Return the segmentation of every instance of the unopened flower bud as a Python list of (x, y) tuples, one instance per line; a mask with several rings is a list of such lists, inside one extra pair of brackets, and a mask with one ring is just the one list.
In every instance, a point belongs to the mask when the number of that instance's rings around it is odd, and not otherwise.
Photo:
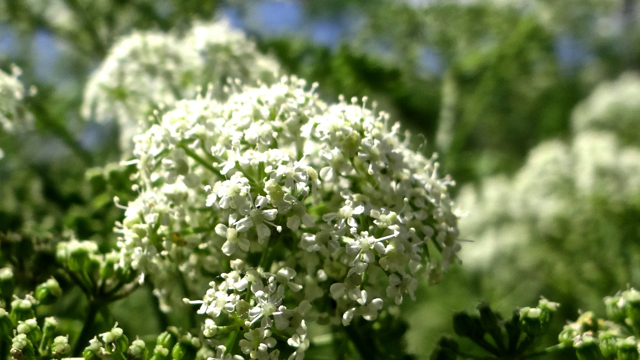
[(617, 354), (618, 360), (638, 360), (639, 356), (638, 349), (638, 344), (634, 336), (632, 336), (625, 339), (618, 340), (617, 344), (618, 350)]
[(203, 335), (208, 338), (215, 336), (217, 332), (217, 328), (218, 328), (216, 324), (213, 320), (209, 318), (205, 320), (205, 322), (203, 330)]
[(640, 292), (632, 288), (630, 290), (623, 292), (622, 297), (624, 301), (626, 310), (626, 316), (627, 320), (634, 329), (637, 334), (640, 330)]
[(4, 299), (8, 301), (12, 297), (15, 285), (13, 270), (8, 267), (0, 269), (0, 298)]
[(40, 344), (42, 337), (42, 332), (35, 318), (24, 321), (20, 321), (16, 328), (17, 334), (25, 334), (32, 344)]
[(71, 351), (71, 347), (68, 340), (68, 336), (57, 336), (53, 341), (51, 348), (52, 353), (52, 357), (59, 359), (63, 357), (67, 357)]
[(70, 249), (69, 254), (67, 261), (67, 265), (70, 270), (76, 272), (83, 271), (85, 267), (88, 263), (90, 259), (90, 255), (88, 250), (86, 247), (79, 245), (81, 246), (75, 246)]
[(178, 331), (175, 327), (170, 327), (166, 331), (162, 333), (158, 336), (156, 344), (161, 346), (167, 349), (171, 350), (177, 342), (178, 338)]
[(594, 339), (590, 332), (584, 334), (576, 336), (573, 342), (573, 346), (576, 351), (576, 354), (579, 360), (594, 360), (601, 359), (601, 354), (596, 339)]
[(594, 332), (594, 333), (598, 331), (598, 324), (597, 319), (592, 311), (587, 311), (580, 315), (576, 321), (576, 325), (580, 327), (582, 333), (589, 331)]
[(360, 147), (361, 141), (361, 136), (356, 131), (352, 131), (347, 136), (342, 143), (342, 150), (347, 158), (352, 158), (356, 156)]
[(599, 333), (599, 347), (602, 354), (605, 358), (611, 358), (616, 356), (618, 351), (617, 340), (618, 342), (618, 334), (611, 331), (604, 331)]
[(144, 340), (136, 339), (131, 344), (127, 352), (129, 356), (127, 357), (130, 359), (146, 359), (147, 355), (148, 355), (148, 351), (146, 348)]
[(621, 305), (623, 302), (621, 296), (617, 295), (613, 297), (605, 297), (604, 301), (606, 308), (607, 317), (612, 321), (620, 324), (624, 323), (624, 320), (626, 316), (626, 311)]
[(30, 319), (35, 318), (35, 312), (33, 308), (33, 304), (30, 300), (28, 295), (26, 299), (15, 299), (12, 303), (12, 307), (10, 315), (10, 318), (14, 326), (18, 325), (19, 321), (24, 321)]
[(113, 349), (112, 353), (121, 354), (126, 350), (129, 344), (127, 337), (123, 334), (123, 330), (117, 326), (117, 322), (116, 325), (109, 331), (100, 335), (104, 343), (113, 345)]
[(117, 257), (112, 255), (113, 254), (107, 254), (104, 261), (101, 266), (100, 271), (100, 276), (102, 280), (108, 279), (113, 276), (115, 272), (115, 268), (118, 261)]
[(538, 336), (543, 334), (548, 330), (553, 310), (554, 312), (558, 304), (549, 302), (545, 299), (540, 301), (539, 307), (531, 308), (527, 307), (520, 309), (520, 322), (521, 330), (530, 335), (531, 336)]
[(106, 353), (105, 349), (103, 347), (101, 342), (96, 338), (89, 341), (89, 345), (83, 351), (82, 355), (85, 360), (98, 360), (103, 358)]
[(156, 345), (152, 356), (150, 360), (167, 360), (169, 357), (169, 353), (170, 353), (169, 349), (166, 348), (161, 345)]
[(179, 342), (175, 345), (173, 349), (172, 354), (174, 360), (195, 360), (198, 349), (201, 347), (200, 341), (196, 338), (195, 338), (190, 334), (186, 334), (188, 335), (183, 336)]
[(35, 360), (35, 351), (32, 343), (30, 342), (25, 334), (18, 334), (13, 338), (12, 342), (12, 346), (10, 351), (13, 358), (17, 360)]
[(48, 280), (37, 287), (35, 291), (35, 297), (39, 302), (39, 303), (44, 305), (51, 304), (57, 300), (62, 294), (62, 290), (59, 284), (53, 277)]

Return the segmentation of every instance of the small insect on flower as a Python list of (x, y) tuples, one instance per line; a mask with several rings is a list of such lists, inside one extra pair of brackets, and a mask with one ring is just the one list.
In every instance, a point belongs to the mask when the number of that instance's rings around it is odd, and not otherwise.
[(172, 232), (171, 239), (172, 243), (178, 246), (184, 246), (186, 245), (186, 241), (183, 236), (179, 233), (178, 232), (174, 232), (173, 234)]

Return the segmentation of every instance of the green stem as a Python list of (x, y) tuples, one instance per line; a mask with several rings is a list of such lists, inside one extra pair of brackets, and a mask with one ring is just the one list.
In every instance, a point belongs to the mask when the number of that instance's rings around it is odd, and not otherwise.
[(77, 356), (81, 356), (84, 349), (88, 344), (91, 337), (91, 329), (95, 321), (96, 316), (100, 310), (103, 305), (95, 301), (90, 300), (87, 315), (82, 329), (73, 349), (72, 355)]
[(185, 144), (181, 143), (177, 145), (177, 146), (183, 149), (187, 155), (206, 168), (221, 178), (225, 178), (224, 177), (220, 172), (219, 170), (214, 167), (211, 163), (201, 157), (194, 151)]
[[(189, 290), (183, 274), (177, 268), (174, 269), (180, 288), (182, 291), (185, 298), (191, 299)], [(196, 326), (196, 322), (195, 313), (191, 307), (192, 306), (188, 306), (187, 308), (190, 330)]]
[(155, 316), (158, 320), (159, 324), (159, 332), (164, 332), (169, 325), (169, 321), (167, 316), (160, 308), (160, 302), (158, 298), (153, 293), (154, 286), (150, 280), (146, 278), (145, 286), (148, 290), (152, 300), (151, 300), (153, 309)]
[(528, 359), (536, 357), (550, 354), (561, 351), (567, 349), (571, 349), (562, 344), (556, 344), (558, 345), (551, 346), (543, 350), (529, 354), (523, 356), (521, 359)]
[(87, 10), (82, 8), (82, 7), (77, 0), (65, 0), (65, 2), (70, 9), (76, 14), (76, 19), (80, 19), (85, 31), (89, 34), (92, 40), (92, 45), (97, 54), (101, 57), (105, 56), (107, 51), (107, 47), (102, 40), (95, 26), (95, 21), (87, 16)]
[(237, 330), (232, 332), (225, 345), (226, 349), (225, 350), (225, 355), (229, 354), (233, 349), (236, 345), (236, 340), (238, 336), (239, 330)]
[(9, 343), (8, 339), (0, 338), (0, 360), (6, 360), (9, 352)]
[[(356, 331), (356, 326), (352, 323), (351, 325), (342, 327), (343, 330), (352, 344), (356, 349), (362, 359), (373, 360), (378, 359), (378, 354), (376, 348), (373, 343), (371, 338), (365, 334), (362, 334)], [(359, 326), (357, 329), (362, 331), (366, 331), (366, 327)]]
[(50, 116), (48, 112), (40, 102), (35, 100), (29, 101), (27, 103), (35, 116), (36, 121), (37, 121), (50, 130), (61, 140), (79, 157), (85, 162), (85, 165), (90, 166), (93, 164), (93, 158), (91, 154), (83, 148), (80, 144), (64, 125), (56, 122)]

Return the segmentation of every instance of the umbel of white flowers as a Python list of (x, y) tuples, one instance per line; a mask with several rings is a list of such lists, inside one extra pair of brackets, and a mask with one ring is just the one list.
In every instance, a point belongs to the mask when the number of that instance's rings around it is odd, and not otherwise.
[(238, 78), (249, 85), (258, 82), (271, 83), (277, 80), (280, 67), (275, 59), (261, 54), (242, 32), (231, 29), (227, 21), (222, 20), (212, 24), (198, 23), (183, 36), (158, 32), (135, 32), (123, 38), (115, 44), (100, 67), (90, 78), (86, 86), (82, 111), (85, 118), (93, 118), (99, 121), (115, 120), (119, 124), (121, 148), (129, 154), (133, 147), (132, 137), (150, 128), (154, 119), (149, 117), (153, 110), (163, 106), (170, 106), (180, 99), (193, 99), (204, 88), (212, 84), (215, 98), (222, 99), (226, 95), (222, 88), (228, 78)]
[(178, 102), (173, 109), (156, 117), (157, 124), (134, 139), (139, 197), (128, 204), (123, 222), (118, 228), (122, 260), (151, 278), (160, 296), (170, 297), (171, 286), (166, 280), (176, 268), (191, 285), (203, 278), (215, 279), (194, 303), (201, 304), (199, 312), (210, 317), (203, 326), (204, 335), (222, 344), (235, 331), (241, 351), (253, 358), (278, 358), (277, 339), (285, 338), (292, 357), (301, 357), (308, 345), (307, 326), (312, 323), (348, 326), (355, 317), (374, 321), (388, 300), (399, 305), (407, 295), (413, 298), (420, 275), (426, 275), (431, 283), (437, 283), (455, 260), (459, 249), (457, 221), (447, 189), (454, 182), (438, 175), (438, 163), (408, 148), (408, 135), (400, 133), (399, 124), (390, 125), (388, 115), (366, 107), (366, 98), (328, 105), (314, 95), (315, 85), (308, 88), (304, 80), (286, 77), (274, 85), (257, 87), (234, 85), (225, 102), (208, 97)]
[[(460, 222), (461, 231), (476, 242), (469, 245), (462, 258), (471, 269), (485, 267), (489, 264), (492, 269), (510, 268), (523, 274), (538, 274), (538, 279), (545, 279), (552, 273), (558, 284), (563, 284), (563, 288), (590, 287), (580, 293), (589, 293), (598, 284), (615, 284), (636, 283), (640, 277), (634, 265), (640, 260), (637, 249), (638, 234), (633, 222), (623, 219), (634, 218), (640, 209), (640, 106), (638, 100), (640, 93), (640, 75), (627, 73), (616, 80), (602, 84), (574, 110), (572, 117), (573, 136), (569, 141), (549, 140), (532, 149), (525, 164), (512, 179), (502, 176), (484, 179), (479, 187), (467, 186), (462, 189), (457, 202), (472, 214)], [(524, 290), (532, 295), (549, 286), (546, 281), (529, 281)], [(581, 272), (566, 268), (569, 264), (580, 264)], [(587, 301), (585, 296), (579, 301)]]

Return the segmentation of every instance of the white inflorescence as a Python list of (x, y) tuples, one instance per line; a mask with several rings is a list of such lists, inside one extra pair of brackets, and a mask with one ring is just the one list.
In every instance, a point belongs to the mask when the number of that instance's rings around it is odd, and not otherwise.
[[(640, 76), (633, 73), (625, 73), (617, 80), (598, 86), (590, 96), (577, 106), (572, 115), (573, 136), (570, 141), (551, 140), (540, 144), (531, 151), (525, 164), (511, 180), (501, 176), (485, 179), (478, 189), (468, 185), (462, 189), (457, 202), (472, 214), (460, 223), (461, 230), (477, 243), (467, 247), (474, 250), (465, 252), (463, 259), (467, 265), (480, 266), (491, 263), (486, 258), (497, 259), (517, 246), (533, 241), (541, 244), (543, 239), (558, 239), (558, 246), (581, 248), (585, 238), (582, 234), (584, 224), (574, 220), (591, 216), (598, 219), (606, 208), (611, 210), (637, 207), (640, 196), (640, 144), (638, 135), (640, 131)], [(574, 237), (581, 245), (571, 245)], [(604, 218), (602, 224), (612, 220)]]
[(640, 123), (639, 119), (640, 105), (640, 75), (632, 72), (622, 74), (617, 80), (600, 84), (590, 96), (578, 105), (572, 115), (572, 125), (576, 133), (589, 130), (596, 131), (613, 131), (619, 139), (625, 143), (640, 146)]
[[(0, 70), (0, 130), (10, 133), (20, 129), (25, 129), (29, 127), (33, 120), (32, 115), (28, 112), (23, 103), (25, 92), (24, 86), (18, 79), (22, 71), (17, 67), (13, 65), (11, 75)], [(0, 147), (0, 159), (4, 158), (4, 152)]]
[(391, 126), (385, 113), (366, 108), (366, 98), (327, 106), (301, 79), (287, 78), (272, 86), (244, 87), (230, 93), (227, 102), (204, 99), (180, 101), (172, 110), (158, 116), (156, 125), (135, 138), (134, 154), (138, 162), (139, 197), (129, 204), (119, 231), (122, 259), (154, 279), (158, 294), (169, 294), (171, 286), (154, 277), (177, 267), (188, 281), (210, 274), (211, 280), (199, 310), (210, 317), (204, 327), (205, 336), (221, 336), (221, 327), (242, 328), (238, 348), (251, 358), (279, 357), (275, 339), (286, 338), (293, 357), (301, 358), (308, 344), (307, 325), (311, 322), (348, 326), (356, 317), (374, 321), (387, 301), (400, 305), (404, 296), (414, 297), (419, 275), (425, 274), (436, 284), (455, 259), (459, 248), (457, 222), (447, 190), (453, 181), (438, 176), (438, 164), (409, 149), (407, 135), (401, 135), (398, 124)]
[(85, 118), (94, 118), (99, 121), (116, 120), (121, 130), (120, 143), (124, 152), (130, 152), (133, 146), (132, 137), (150, 128), (154, 120), (149, 118), (153, 110), (165, 106), (171, 106), (177, 101), (183, 99), (195, 99), (202, 88), (213, 85), (213, 93), (218, 99), (225, 96), (223, 88), (228, 78), (238, 78), (249, 85), (260, 81), (270, 83), (277, 79), (280, 68), (275, 60), (258, 52), (254, 43), (248, 40), (243, 33), (232, 29), (225, 20), (210, 24), (196, 24), (185, 36), (156, 32), (135, 32), (116, 43), (101, 66), (91, 77), (86, 86), (82, 111)]
[(12, 74), (8, 74), (0, 70), (0, 128), (7, 132), (12, 132), (19, 128), (24, 127), (31, 118), (25, 109), (22, 102), (24, 98), (25, 92), (24, 86), (18, 79), (21, 73), (20, 69), (14, 66), (12, 69)]

